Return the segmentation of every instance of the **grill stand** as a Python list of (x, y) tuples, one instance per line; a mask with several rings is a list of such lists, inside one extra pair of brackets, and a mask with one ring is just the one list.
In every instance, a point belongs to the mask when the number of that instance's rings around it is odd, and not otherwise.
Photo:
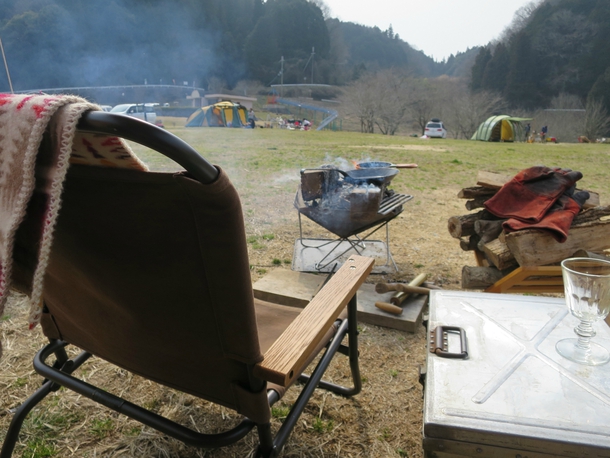
[[(355, 230), (347, 236), (343, 235), (334, 240), (324, 239), (304, 239), (303, 234), (303, 225), (301, 215), (303, 209), (296, 205), (299, 223), (299, 238), (295, 243), (292, 266), (292, 270), (311, 272), (331, 272), (336, 262), (340, 262), (342, 257), (353, 251), (360, 255), (369, 256), (379, 260), (383, 252), (385, 256), (385, 264), (381, 265), (376, 264), (372, 273), (387, 273), (387, 270), (393, 268), (394, 272), (398, 272), (398, 268), (392, 256), (390, 249), (390, 243), (389, 222), (398, 216), (402, 211), (402, 205), (412, 199), (411, 195), (395, 194), (381, 201), (378, 213), (379, 218), (376, 222)], [(380, 240), (371, 240), (370, 236), (385, 227), (385, 242)], [(316, 262), (310, 263), (305, 262), (308, 255), (315, 256)], [(305, 215), (326, 230), (330, 230), (311, 217), (313, 215)], [(300, 192), (295, 203), (299, 203)], [(358, 235), (368, 230), (364, 236)]]
[[(376, 264), (373, 270), (374, 273), (387, 273), (387, 269), (393, 268), (398, 273), (398, 268), (391, 254), (389, 245), (390, 239), (388, 220), (384, 221), (363, 236), (356, 234), (350, 237), (340, 237), (334, 240), (326, 239), (304, 239), (303, 235), (301, 213), (298, 213), (300, 238), (295, 243), (292, 270), (320, 272), (331, 272), (335, 262), (339, 262), (342, 257), (353, 251), (357, 254), (377, 258), (380, 253), (385, 253), (385, 264), (381, 265)], [(370, 240), (370, 237), (383, 228), (385, 228), (385, 241), (379, 240)], [(305, 262), (308, 254), (315, 259), (321, 258), (316, 262)], [(306, 255), (305, 250), (310, 250)]]

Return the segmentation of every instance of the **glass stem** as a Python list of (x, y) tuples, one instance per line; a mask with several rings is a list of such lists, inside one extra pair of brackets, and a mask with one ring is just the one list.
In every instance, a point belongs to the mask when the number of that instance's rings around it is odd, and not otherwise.
[(593, 322), (591, 321), (581, 320), (578, 326), (574, 330), (578, 337), (578, 342), (577, 340), (576, 346), (582, 350), (587, 352), (590, 351), (591, 343), (591, 338), (597, 335), (593, 328)]

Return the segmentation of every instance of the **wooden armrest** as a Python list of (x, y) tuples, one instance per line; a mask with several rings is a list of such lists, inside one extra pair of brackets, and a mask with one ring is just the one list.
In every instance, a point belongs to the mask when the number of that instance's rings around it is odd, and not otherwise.
[(262, 362), (257, 364), (253, 370), (254, 375), (265, 380), (285, 387), (290, 385), (299, 375), (298, 371), (308, 358), (310, 354), (318, 345), (338, 316), (366, 279), (373, 268), (374, 259), (355, 255), (349, 258), (344, 264), (331, 278), (304, 309), (271, 346), (265, 354)]

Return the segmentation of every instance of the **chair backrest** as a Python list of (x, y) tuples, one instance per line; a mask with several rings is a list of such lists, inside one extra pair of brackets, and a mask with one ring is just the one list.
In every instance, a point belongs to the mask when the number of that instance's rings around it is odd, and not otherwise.
[[(46, 336), (62, 339), (130, 371), (163, 384), (224, 405), (251, 417), (257, 417), (254, 411), (267, 401), (265, 392), (252, 393), (249, 367), (262, 360), (258, 339), (241, 204), (235, 189), (222, 171), (213, 183), (203, 184), (184, 173), (154, 173), (131, 170), (72, 165), (68, 171), (43, 291), (45, 311), (41, 322)], [(17, 246), (27, 247), (29, 234), (36, 233), (37, 219), (27, 217), (17, 233)], [(36, 193), (29, 205), (34, 210), (42, 196)], [(28, 271), (26, 258), (19, 263)], [(27, 253), (25, 248), (15, 252)]]

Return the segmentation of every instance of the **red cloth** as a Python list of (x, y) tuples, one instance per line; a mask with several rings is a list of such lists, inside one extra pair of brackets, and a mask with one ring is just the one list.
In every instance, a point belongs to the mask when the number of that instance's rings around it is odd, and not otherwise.
[(538, 223), (526, 223), (513, 218), (507, 220), (502, 225), (505, 232), (511, 232), (524, 229), (541, 229), (548, 232), (560, 243), (565, 242), (574, 217), (578, 214), (583, 204), (589, 197), (589, 193), (585, 191), (580, 191), (571, 196), (567, 193), (562, 195)]
[(493, 214), (501, 218), (513, 218), (519, 221), (532, 224), (540, 222), (556, 201), (582, 177), (582, 173), (556, 167), (536, 166), (521, 171), (507, 183), (491, 198), (485, 202), (485, 208)]

